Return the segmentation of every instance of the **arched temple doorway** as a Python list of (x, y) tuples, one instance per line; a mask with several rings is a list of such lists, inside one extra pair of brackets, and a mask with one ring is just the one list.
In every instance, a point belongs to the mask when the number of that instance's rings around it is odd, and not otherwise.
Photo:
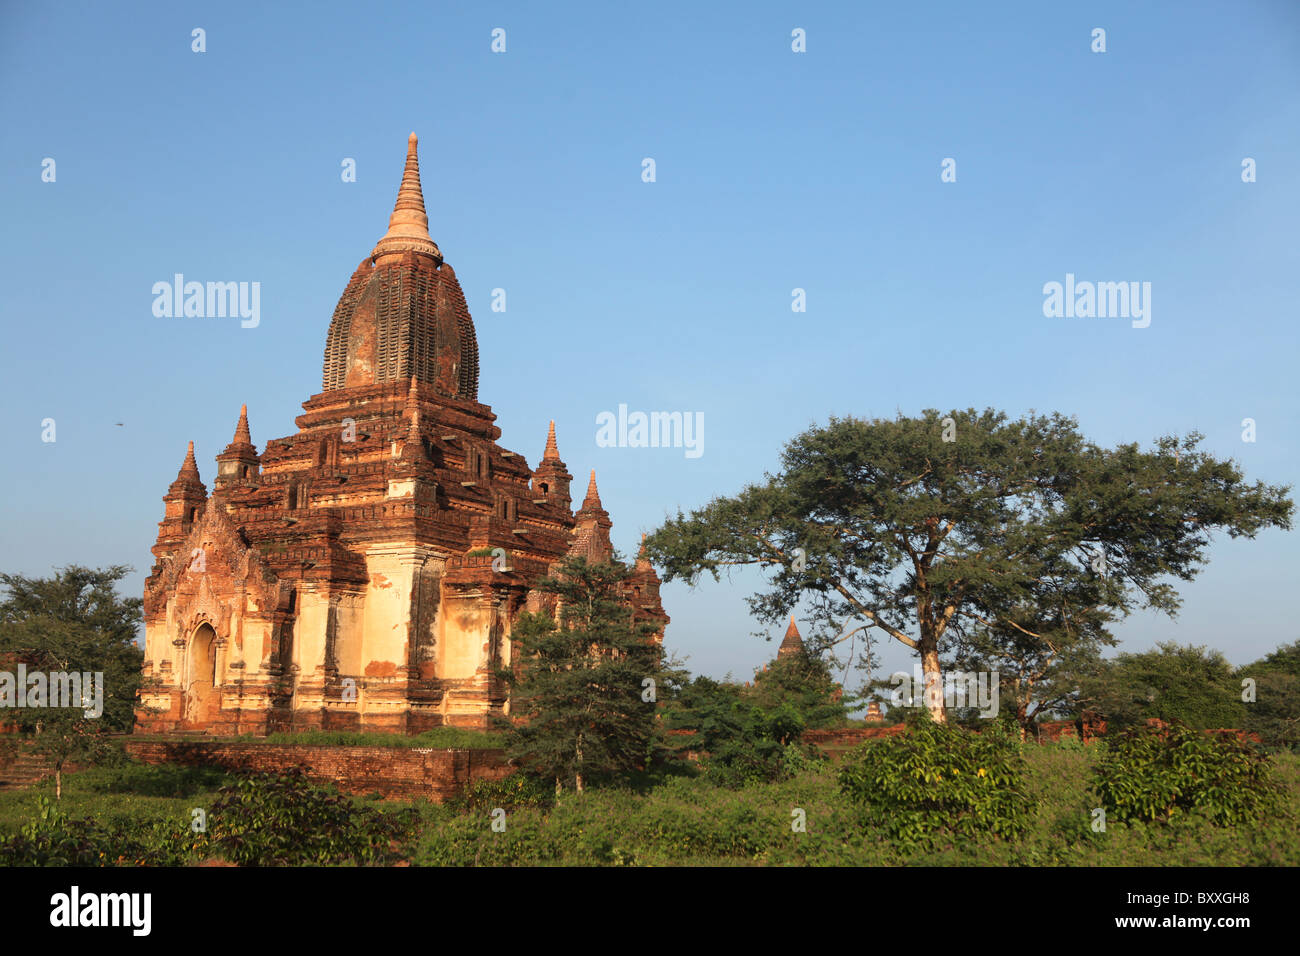
[(216, 634), (211, 625), (205, 622), (194, 633), (191, 639), (188, 657), (188, 681), (186, 687), (183, 717), (186, 727), (195, 728), (208, 724), (212, 718), (212, 710), (218, 702), (216, 689)]

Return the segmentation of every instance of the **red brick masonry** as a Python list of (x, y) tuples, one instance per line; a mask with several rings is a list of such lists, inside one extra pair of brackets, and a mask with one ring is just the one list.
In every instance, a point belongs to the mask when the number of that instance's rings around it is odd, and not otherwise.
[(255, 742), (159, 741), (131, 741), (124, 743), (129, 756), (149, 764), (209, 765), (231, 770), (280, 771), (290, 767), (301, 767), (310, 779), (336, 784), (341, 792), (357, 795), (379, 792), (384, 798), (446, 802), (476, 779), (500, 780), (512, 771), (500, 749), (422, 749), (387, 747), (280, 745)]

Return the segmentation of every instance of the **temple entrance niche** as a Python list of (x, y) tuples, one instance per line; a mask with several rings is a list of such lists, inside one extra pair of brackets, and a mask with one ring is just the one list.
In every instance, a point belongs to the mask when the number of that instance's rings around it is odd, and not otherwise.
[(216, 632), (210, 624), (204, 623), (193, 634), (190, 644), (188, 681), (186, 687), (183, 716), (184, 722), (192, 727), (209, 722), (210, 709), (216, 700)]

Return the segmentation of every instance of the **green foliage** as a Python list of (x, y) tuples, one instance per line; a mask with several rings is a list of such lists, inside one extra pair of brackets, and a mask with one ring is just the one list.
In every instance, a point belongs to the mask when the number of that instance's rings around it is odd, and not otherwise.
[(1279, 791), (1270, 779), (1272, 762), (1268, 755), (1230, 735), (1210, 735), (1178, 723), (1165, 727), (1137, 727), (1107, 741), (1105, 755), (1095, 770), (1095, 789), (1110, 819), (1141, 822), (1164, 822), (1179, 814), (1195, 812), (1219, 826), (1247, 826), (1278, 810)]
[[(929, 840), (902, 839), (865, 821), (859, 808), (842, 797), (836, 775), (819, 767), (785, 781), (729, 789), (712, 785), (707, 777), (669, 780), (643, 796), (616, 789), (564, 796), (553, 809), (521, 809), (509, 814), (506, 832), (492, 832), (488, 812), (463, 815), (424, 829), (411, 860), (417, 864), (504, 866), (574, 865), (587, 866), (683, 866), (824, 865), (862, 867), (933, 866), (1259, 866), (1300, 864), (1300, 842), (1292, 821), (1279, 816), (1248, 827), (1220, 828), (1191, 813), (1171, 823), (1152, 827), (1111, 821), (1106, 832), (1093, 832), (1091, 810), (1098, 804), (1089, 786), (1100, 748), (1073, 749), (1052, 745), (1025, 746), (1025, 792), (1036, 809), (1027, 815), (1021, 838), (1009, 841), (987, 832), (937, 834)], [(1300, 807), (1300, 759), (1287, 754), (1281, 758), (1289, 804)], [(793, 832), (792, 809), (806, 813), (806, 832)]]
[(44, 796), (37, 798), (35, 815), (15, 834), (0, 838), (0, 866), (109, 866), (174, 865), (180, 860), (168, 850), (159, 828), (143, 828), (141, 832), (133, 832), (134, 828), (105, 824), (90, 818), (70, 818), (57, 803)]
[(1080, 654), (1115, 642), (1107, 628), (1114, 619), (1145, 607), (1172, 614), (1180, 601), (1171, 581), (1190, 580), (1202, 566), (1212, 531), (1248, 538), (1269, 527), (1290, 528), (1294, 506), (1287, 487), (1247, 482), (1237, 466), (1200, 450), (1201, 435), (1159, 438), (1147, 452), (1132, 443), (1106, 449), (1084, 439), (1075, 420), (1057, 413), (1011, 420), (1001, 411), (966, 409), (885, 420), (836, 419), (797, 436), (783, 449), (780, 473), (667, 522), (646, 541), (647, 553), (669, 580), (698, 578), (737, 565), (757, 565), (768, 570), (770, 587), (750, 600), (759, 619), (774, 624), (800, 602), (813, 601), (825, 619), (842, 622), (845, 636), (864, 626), (879, 631), (931, 658), (962, 640), (980, 644), (977, 654), (1006, 664), (1016, 686), (1029, 687), (1051, 675), (1058, 654)]
[(220, 856), (239, 865), (324, 865), (350, 863), (369, 864), (392, 862), (413, 823), (408, 815), (385, 814), (368, 807), (360, 807), (334, 790), (316, 786), (297, 770), (278, 774), (250, 774), (220, 791), (221, 796), (207, 812), (207, 831), (194, 841), (195, 851)]
[(153, 797), (186, 797), (213, 791), (232, 782), (231, 774), (214, 767), (170, 764), (152, 765), (128, 761), (116, 766), (93, 768), (77, 775), (78, 783), (91, 792), (106, 794), (135, 794)]
[(142, 652), (135, 644), (137, 628), (142, 619), (142, 599), (117, 595), (116, 584), (132, 570), (124, 565), (95, 570), (73, 565), (60, 570), (51, 578), (33, 578), (12, 574), (0, 574), (6, 592), (0, 604), (0, 654), (12, 654), (25, 663), (29, 671), (102, 672), (105, 680), (104, 711), (100, 718), (86, 719), (80, 708), (11, 711), (10, 715), (26, 732), (63, 718), (85, 721), (88, 730), (99, 732), (128, 732), (133, 728), (135, 698), (141, 683)]
[(511, 686), (510, 756), (520, 759), (527, 771), (552, 780), (557, 789), (571, 785), (580, 792), (589, 782), (614, 779), (646, 764), (658, 750), (655, 701), (644, 698), (647, 679), (655, 681), (656, 695), (668, 692), (676, 676), (664, 667), (662, 649), (653, 639), (654, 627), (635, 623), (623, 596), (629, 570), (619, 561), (591, 564), (580, 558), (569, 558), (553, 576), (537, 582), (536, 590), (558, 598), (559, 621), (547, 614), (522, 613), (511, 635), (517, 652), (515, 669), (502, 671), (500, 677)]
[[(900, 839), (864, 821), (860, 808), (844, 798), (831, 765), (818, 763), (785, 780), (733, 789), (715, 786), (709, 777), (660, 777), (641, 794), (615, 787), (562, 796), (553, 806), (511, 806), (505, 833), (491, 830), (491, 810), (500, 802), (460, 809), (421, 802), (412, 806), (425, 823), (394, 851), (413, 864), (531, 866), (684, 866), (825, 865), (853, 867), (942, 866), (1299, 866), (1300, 843), (1294, 815), (1300, 808), (1300, 755), (1277, 754), (1274, 774), (1283, 791), (1286, 811), (1243, 826), (1216, 826), (1198, 812), (1178, 813), (1166, 824), (1110, 819), (1105, 833), (1091, 831), (1094, 768), (1104, 757), (1103, 747), (1066, 742), (1022, 747), (1027, 765), (1024, 788), (1034, 808), (1025, 835), (1009, 841), (989, 833), (953, 834), (922, 842)], [(58, 825), (26, 859), (30, 863), (101, 865), (187, 865), (212, 852), (190, 829), (190, 808), (213, 805), (215, 793), (168, 798), (121, 792), (103, 786), (110, 775), (126, 784), (130, 776), (96, 768), (69, 776), (63, 802), (52, 813), (94, 821), (93, 845), (78, 855), (65, 823)], [(17, 863), (14, 837), (40, 821), (39, 787), (34, 791), (0, 791), (0, 865)], [(792, 831), (793, 808), (806, 812), (806, 832)], [(157, 790), (156, 782), (143, 781), (143, 789)]]
[(797, 704), (770, 696), (765, 698), (769, 706), (759, 706), (749, 693), (751, 689), (701, 676), (683, 685), (665, 709), (665, 719), (670, 729), (691, 731), (690, 735), (682, 738), (679, 746), (699, 753), (705, 772), (713, 781), (727, 787), (739, 787), (751, 782), (783, 779), (789, 775), (793, 766), (801, 766), (813, 759), (798, 741), (805, 727), (804, 719)]
[(1171, 642), (1162, 642), (1153, 651), (1120, 654), (1114, 661), (1099, 661), (1094, 668), (1079, 677), (1086, 708), (1102, 714), (1112, 731), (1142, 725), (1148, 718), (1182, 722), (1197, 729), (1240, 728), (1247, 715), (1241, 700), (1241, 682), (1222, 653), (1202, 647), (1184, 647)]
[(1296, 641), (1288, 645), (1283, 645), (1253, 664), (1243, 668), (1243, 674), (1249, 674), (1273, 672), (1286, 674), (1290, 676), (1300, 678), (1300, 641)]
[[(30, 578), (20, 575), (0, 574), (6, 593), (0, 604), (0, 660), (22, 661), (30, 672), (103, 675), (92, 679), (93, 691), (81, 684), (86, 706), (55, 707), (52, 686), (46, 707), (5, 711), (6, 715), (27, 738), (25, 746), (52, 759), (56, 773), (56, 796), (61, 795), (62, 769), (69, 761), (82, 764), (121, 762), (121, 750), (107, 738), (112, 732), (128, 732), (134, 727), (134, 703), (141, 680), (142, 653), (134, 642), (143, 604), (140, 598), (122, 598), (115, 592), (116, 583), (132, 569), (122, 566), (96, 570), (70, 565), (49, 578)], [(102, 702), (102, 714), (88, 718), (87, 706), (93, 710)], [(16, 693), (25, 693), (28, 688), (15, 688)]]
[(1259, 735), (1264, 744), (1271, 747), (1293, 749), (1300, 747), (1300, 641), (1283, 646), (1261, 659), (1241, 669), (1236, 676), (1239, 680), (1249, 677), (1256, 681), (1255, 700), (1244, 704), (1245, 720), (1240, 726)]
[(1292, 749), (1300, 747), (1300, 678), (1284, 672), (1267, 672), (1257, 676), (1256, 701), (1244, 705), (1246, 716), (1241, 725), (1242, 729), (1258, 734), (1263, 744), (1270, 747)]
[(449, 807), (456, 812), (463, 813), (500, 808), (510, 811), (519, 808), (539, 808), (552, 806), (555, 801), (554, 788), (546, 786), (537, 776), (520, 773), (514, 773), (503, 778), (494, 780), (481, 778), (475, 780), (457, 797), (449, 802)]
[(896, 840), (921, 841), (946, 832), (966, 837), (989, 834), (1014, 840), (1026, 831), (1033, 808), (1023, 786), (1026, 767), (1020, 744), (996, 723), (978, 734), (931, 721), (927, 711), (921, 710), (909, 721), (909, 732), (863, 746), (853, 753), (839, 775), (842, 792), (864, 808), (868, 822), (889, 832)]
[(815, 729), (843, 726), (847, 719), (852, 700), (843, 698), (840, 686), (834, 679), (829, 664), (823, 659), (804, 652), (777, 659), (755, 675), (754, 683), (741, 692), (746, 700), (765, 710), (772, 710), (780, 706), (788, 706), (795, 711), (803, 727)]

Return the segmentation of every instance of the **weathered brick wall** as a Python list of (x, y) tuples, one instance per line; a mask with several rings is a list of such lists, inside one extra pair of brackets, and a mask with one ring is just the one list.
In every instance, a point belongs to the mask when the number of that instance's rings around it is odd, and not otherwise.
[(1066, 737), (1079, 739), (1079, 731), (1074, 721), (1054, 721), (1038, 723), (1037, 741), (1042, 742), (1057, 742)]
[(512, 772), (501, 749), (426, 749), (383, 747), (282, 745), (253, 742), (163, 741), (131, 741), (125, 743), (128, 754), (140, 761), (153, 764), (171, 763), (214, 766), (231, 770), (276, 771), (298, 766), (310, 779), (334, 783), (342, 792), (359, 795), (377, 792), (388, 798), (445, 802), (477, 779), (500, 779)]
[(821, 730), (805, 730), (801, 736), (804, 742), (815, 746), (833, 757), (837, 757), (857, 746), (865, 740), (888, 737), (905, 732), (905, 724)]

